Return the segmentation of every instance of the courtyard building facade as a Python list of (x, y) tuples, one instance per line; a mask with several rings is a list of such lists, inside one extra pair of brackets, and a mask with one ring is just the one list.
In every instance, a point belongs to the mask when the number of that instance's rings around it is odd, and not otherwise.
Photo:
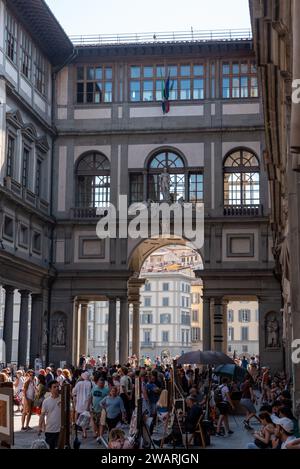
[[(13, 295), (17, 288), (21, 294), (18, 363), (25, 363), (25, 350), (30, 340), (30, 363), (38, 352), (46, 362), (77, 363), (80, 353), (87, 353), (88, 305), (92, 301), (108, 301), (108, 362), (116, 361), (117, 301), (120, 307), (118, 360), (123, 363), (128, 359), (130, 330), (132, 339), (131, 351), (139, 357), (142, 340), (140, 322), (141, 298), (140, 289), (148, 277), (140, 275), (144, 261), (157, 249), (174, 243), (172, 236), (137, 239), (117, 236), (123, 227), (119, 221), (116, 237), (99, 239), (96, 232), (100, 209), (112, 204), (118, 215), (124, 215), (119, 198), (120, 194), (127, 196), (127, 205), (132, 202), (149, 203), (158, 201), (204, 203), (204, 246), (198, 249), (203, 266), (194, 272), (203, 284), (203, 318), (202, 333), (203, 349), (227, 350), (227, 310), (229, 301), (257, 301), (259, 313), (259, 352), (261, 359), (274, 370), (283, 368), (282, 316), (280, 283), (274, 274), (273, 238), (269, 221), (271, 206), (268, 191), (268, 177), (262, 160), (265, 144), (263, 111), (252, 39), (246, 35), (183, 41), (175, 38), (162, 42), (153, 39), (144, 42), (108, 44), (71, 43), (43, 0), (0, 0), (0, 205), (0, 281), (5, 290), (3, 338), (6, 346), (6, 361), (11, 362), (12, 345)], [(30, 337), (26, 333), (29, 314), (29, 294), (32, 303)], [(168, 83), (168, 108), (161, 105)], [(168, 190), (162, 189), (161, 180), (167, 173)], [(176, 243), (185, 245), (190, 241), (182, 236)], [(132, 327), (129, 320), (130, 306), (132, 310)]]

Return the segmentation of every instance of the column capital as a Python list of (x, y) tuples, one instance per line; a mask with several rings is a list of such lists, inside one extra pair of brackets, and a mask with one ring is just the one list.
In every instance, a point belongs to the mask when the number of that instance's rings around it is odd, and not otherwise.
[(25, 290), (26, 289), (22, 290), (18, 290), (18, 291), (22, 297), (28, 297), (31, 292), (29, 290)]
[(224, 301), (223, 298), (224, 297), (214, 297), (213, 300), (214, 298), (214, 303), (215, 305), (219, 305), (222, 306)]
[(4, 285), (3, 288), (4, 288), (6, 293), (13, 293), (15, 289), (16, 288), (10, 285)]

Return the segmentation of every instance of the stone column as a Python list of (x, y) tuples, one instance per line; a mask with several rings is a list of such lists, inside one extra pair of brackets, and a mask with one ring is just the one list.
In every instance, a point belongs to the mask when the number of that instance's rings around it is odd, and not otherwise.
[(116, 317), (116, 298), (109, 298), (109, 305), (108, 328), (108, 332), (107, 355), (107, 361), (109, 365), (114, 365), (116, 361), (116, 324), (117, 326)]
[(120, 309), (119, 332), (119, 361), (121, 365), (123, 365), (128, 362), (129, 346), (129, 320), (128, 301), (127, 297), (120, 299)]
[(79, 362), (79, 307), (80, 305), (78, 301), (74, 301), (74, 314), (73, 335), (73, 357), (72, 362), (74, 366), (78, 366)]
[(30, 350), (29, 354), (30, 360), (29, 359), (30, 367), (34, 368), (34, 361), (37, 355), (42, 355), (42, 331), (43, 309), (43, 296), (40, 294), (31, 294), (32, 301), (31, 308), (31, 316), (30, 339)]
[(223, 351), (226, 355), (228, 352), (228, 314), (227, 312), (228, 300), (223, 300)]
[(221, 352), (223, 351), (223, 305), (222, 298), (215, 298), (214, 301), (214, 339), (213, 350)]
[(137, 363), (139, 363), (140, 347), (140, 303), (139, 301), (135, 301), (134, 303), (133, 301), (133, 309), (132, 330), (132, 354), (137, 356)]
[(211, 350), (211, 325), (210, 304), (210, 298), (205, 296), (203, 298), (203, 314), (202, 323), (203, 345), (203, 350)]
[(5, 292), (6, 292), (5, 297), (4, 323), (3, 332), (3, 339), (5, 346), (5, 364), (11, 363), (12, 353), (12, 349), (13, 327), (13, 320), (14, 298), (14, 287), (10, 286), (4, 286)]
[(88, 303), (81, 303), (80, 321), (79, 338), (79, 354), (82, 355), (82, 354), (86, 355), (87, 353), (87, 322), (88, 316), (87, 318)]
[(28, 330), (29, 308), (29, 291), (25, 290), (20, 290), (19, 292), (21, 296), (20, 313), (19, 326), (18, 349), (18, 367), (22, 366), (26, 366), (27, 353), (28, 337)]

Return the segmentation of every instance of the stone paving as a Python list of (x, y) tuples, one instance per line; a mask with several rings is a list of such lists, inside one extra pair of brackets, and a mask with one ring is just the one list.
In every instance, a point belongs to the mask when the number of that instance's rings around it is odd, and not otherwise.
[[(244, 429), (243, 421), (244, 417), (240, 415), (235, 416), (230, 416), (230, 427), (235, 432), (231, 435), (223, 437), (211, 436), (211, 445), (206, 448), (208, 449), (246, 449), (248, 443), (253, 442), (252, 431), (248, 431)], [(15, 440), (14, 449), (30, 449), (33, 441), (39, 438), (37, 434), (38, 430), (38, 421), (39, 417), (35, 415), (32, 418), (30, 422), (31, 430), (21, 431), (21, 414), (16, 412), (14, 418)], [(83, 439), (80, 432), (78, 434), (79, 440), (81, 441), (81, 445), (80, 449), (103, 449), (103, 447), (98, 444), (93, 436), (92, 430), (90, 428), (87, 439)], [(258, 422), (254, 419), (250, 424), (256, 429), (260, 428)], [(71, 445), (74, 441), (74, 434), (71, 439)], [(169, 448), (166, 444), (164, 447)]]

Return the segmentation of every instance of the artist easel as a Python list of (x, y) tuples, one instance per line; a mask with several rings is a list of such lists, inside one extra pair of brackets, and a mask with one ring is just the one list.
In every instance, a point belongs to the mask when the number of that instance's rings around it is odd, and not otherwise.
[(14, 431), (13, 408), (13, 382), (6, 382), (4, 383), (0, 383), (0, 425), (1, 429), (0, 436), (0, 447), (6, 448), (10, 449), (14, 444)]
[[(173, 366), (171, 369), (171, 373), (170, 380), (168, 388), (168, 407), (170, 411), (168, 418), (168, 422), (165, 427), (166, 429), (170, 427), (173, 429), (174, 419), (181, 434), (182, 441), (184, 441), (182, 426), (182, 422), (178, 414), (178, 410), (182, 408), (183, 415), (185, 415), (185, 400), (183, 391), (180, 384), (178, 380), (176, 369), (177, 364), (176, 360), (173, 360)], [(163, 438), (161, 439), (160, 448), (162, 448), (164, 444), (164, 441), (167, 435), (163, 435)]]
[(140, 447), (142, 439), (149, 444), (149, 449), (153, 448), (154, 449), (156, 448), (152, 439), (149, 428), (144, 420), (144, 415), (142, 407), (143, 401), (141, 389), (140, 376), (136, 382), (135, 394), (136, 412), (136, 439), (137, 443)]

